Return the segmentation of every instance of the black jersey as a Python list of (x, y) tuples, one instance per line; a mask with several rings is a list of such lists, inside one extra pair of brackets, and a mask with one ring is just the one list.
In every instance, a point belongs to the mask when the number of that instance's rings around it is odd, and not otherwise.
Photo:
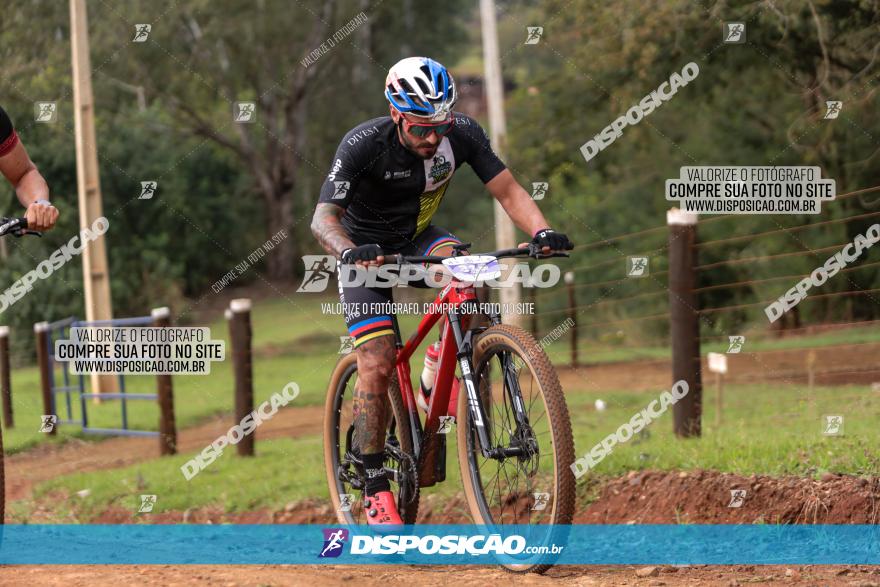
[(18, 139), (12, 123), (6, 112), (0, 106), (0, 157), (1, 157), (7, 154), (14, 148), (17, 143)]
[(338, 147), (333, 164), (321, 190), (319, 202), (339, 205), (345, 209), (340, 221), (355, 245), (377, 243), (386, 251), (398, 251), (411, 244), (413, 238), (427, 228), (440, 203), (454, 173), (464, 163), (469, 164), (485, 184), (506, 167), (492, 150), (487, 134), (475, 120), (461, 113), (454, 113), (455, 126), (441, 141), (433, 157), (425, 160), (408, 150), (399, 140), (396, 126), (390, 116), (376, 118), (361, 124), (347, 133)]

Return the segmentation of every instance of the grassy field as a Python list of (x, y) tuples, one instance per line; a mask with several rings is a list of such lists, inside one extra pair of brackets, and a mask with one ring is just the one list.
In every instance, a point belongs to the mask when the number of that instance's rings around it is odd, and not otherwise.
[[(322, 404), (328, 374), (338, 358), (339, 336), (345, 332), (339, 316), (323, 316), (312, 307), (305, 307), (282, 297), (256, 305), (252, 315), (254, 358), (254, 392), (257, 405), (293, 380), (301, 387), (300, 405)], [(233, 404), (233, 382), (231, 361), (213, 362), (210, 374), (202, 376), (177, 376), (173, 379), (177, 428), (192, 426), (217, 414), (229, 414)], [(71, 437), (83, 437), (75, 425), (61, 426), (56, 439), (38, 432), (43, 412), (38, 371), (33, 367), (14, 370), (12, 374), (13, 405), (16, 427), (4, 431), (4, 446), (7, 453), (14, 453), (28, 448), (39, 442), (62, 442)], [(90, 427), (116, 428), (122, 426), (119, 401), (106, 401), (101, 404), (88, 403), (87, 410)], [(128, 408), (129, 426), (134, 429), (157, 430), (158, 408), (154, 402), (130, 401)], [(156, 393), (155, 376), (126, 376), (126, 387), (129, 392)], [(223, 340), (228, 352), (229, 347), (227, 323), (221, 318), (209, 324), (213, 338)], [(78, 394), (71, 394), (72, 419), (81, 420), (81, 413)], [(57, 410), (61, 419), (68, 419), (65, 395), (57, 395)], [(55, 376), (60, 385), (62, 371), (58, 366)]]
[[(724, 425), (715, 429), (712, 390), (706, 390), (705, 432), (701, 439), (681, 440), (672, 435), (671, 413), (667, 413), (632, 440), (619, 446), (594, 469), (593, 477), (614, 477), (638, 469), (709, 469), (746, 474), (820, 476), (826, 472), (873, 475), (880, 471), (880, 459), (874, 449), (880, 442), (876, 421), (880, 415), (880, 400), (861, 387), (816, 387), (812, 408), (803, 401), (802, 390), (792, 387), (754, 385), (732, 386), (726, 391)], [(141, 492), (158, 494), (157, 511), (213, 506), (229, 511), (279, 510), (293, 500), (328, 497), (319, 434), (295, 439), (259, 441), (254, 459), (239, 459), (231, 450), (194, 479), (187, 483), (178, 469), (191, 455), (157, 459), (122, 469), (71, 475), (38, 486), (37, 497), (60, 493), (69, 496), (86, 488), (91, 491), (87, 497), (64, 501), (71, 510), (63, 513), (82, 521), (110, 506), (134, 507)], [(650, 395), (613, 391), (602, 394), (608, 408), (598, 413), (593, 406), (595, 393), (567, 393), (577, 453), (580, 457), (653, 399)], [(461, 491), (454, 438), (450, 436), (446, 483), (425, 492), (445, 496)], [(823, 414), (844, 414), (844, 436), (823, 436), (821, 428)], [(580, 483), (582, 499), (587, 499), (585, 483)]]
[[(615, 476), (634, 469), (711, 469), (741, 473), (820, 475), (827, 471), (865, 475), (878, 473), (880, 466), (873, 450), (880, 440), (880, 397), (863, 386), (816, 387), (812, 405), (805, 402), (805, 390), (793, 385), (730, 385), (725, 392), (724, 426), (715, 429), (714, 390), (708, 386), (704, 393), (704, 433), (701, 439), (679, 440), (672, 435), (671, 413), (664, 415), (639, 436), (618, 447), (590, 475)], [(327, 496), (319, 435), (299, 438), (259, 441), (255, 459), (238, 459), (230, 450), (192, 481), (186, 482), (178, 469), (192, 454), (153, 460), (122, 469), (71, 475), (41, 485), (35, 491), (37, 498), (58, 492), (70, 495), (87, 488), (90, 496), (65, 502), (77, 519), (85, 519), (109, 505), (135, 504), (140, 493), (158, 494), (157, 511), (214, 505), (229, 511), (282, 508), (293, 500)], [(338, 337), (343, 331), (339, 316), (323, 316), (312, 308), (281, 298), (254, 305), (255, 401), (260, 402), (293, 380), (302, 388), (296, 406), (322, 404), (327, 376), (337, 358)], [(648, 404), (653, 396), (620, 389), (600, 392), (608, 408), (598, 413), (592, 405), (599, 395), (587, 385), (565, 389), (575, 435), (576, 452), (579, 457)], [(174, 377), (177, 423), (181, 429), (215, 415), (232, 411), (232, 373), (228, 363), (213, 365), (211, 376)], [(7, 452), (20, 451), (47, 438), (37, 432), (41, 412), (35, 369), (22, 369), (12, 374), (17, 428), (4, 431)], [(828, 333), (817, 337), (759, 341), (745, 350), (752, 351), (878, 340), (880, 332), (864, 330)], [(87, 408), (95, 426), (118, 426), (120, 408), (114, 401)], [(447, 482), (427, 493), (453, 494), (460, 490), (454, 440), (450, 436)], [(129, 421), (136, 427), (155, 430), (157, 413), (154, 405), (132, 404)], [(823, 413), (845, 415), (845, 436), (825, 436), (820, 433)], [(131, 391), (152, 391), (152, 378), (132, 378)], [(214, 338), (226, 338), (226, 324), (221, 319), (210, 324)], [(549, 346), (550, 357), (567, 358), (567, 343)], [(78, 435), (74, 426), (63, 427), (56, 442)], [(668, 352), (668, 348), (644, 347), (639, 352), (649, 355)], [(409, 316), (402, 319), (404, 333), (409, 332), (416, 320)]]

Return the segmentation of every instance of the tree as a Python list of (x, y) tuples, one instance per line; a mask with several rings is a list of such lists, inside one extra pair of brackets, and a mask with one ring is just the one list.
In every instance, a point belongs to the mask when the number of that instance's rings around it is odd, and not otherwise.
[[(285, 228), (293, 237), (283, 240), (267, 257), (269, 278), (285, 280), (293, 276), (300, 224), (310, 214), (302, 187), (307, 185), (314, 201), (317, 182), (310, 180), (327, 172), (329, 156), (319, 156), (334, 148), (309, 132), (317, 125), (336, 122), (380, 104), (383, 81), (389, 65), (400, 58), (399, 39), (417, 35), (401, 29), (413, 17), (411, 11), (399, 16), (393, 6), (368, 6), (364, 0), (304, 2), (231, 0), (222, 3), (197, 0), (185, 3), (172, 3), (152, 27), (148, 41), (142, 44), (142, 55), (121, 60), (129, 72), (115, 74), (128, 84), (146, 86), (147, 100), (160, 102), (183, 129), (228, 149), (245, 165), (264, 204), (267, 237)], [(443, 9), (434, 16), (422, 10), (416, 26), (431, 23), (433, 28), (418, 35), (420, 42), (444, 39), (444, 53), (447, 44), (461, 41), (454, 15)], [(233, 121), (233, 110), (238, 101), (255, 104), (254, 122), (249, 124)], [(115, 45), (106, 35), (118, 37), (118, 32), (105, 28), (101, 49), (106, 52)], [(142, 2), (132, 13), (156, 14), (154, 2)], [(376, 23), (382, 23), (383, 39), (373, 32)], [(336, 141), (348, 129), (336, 130)]]

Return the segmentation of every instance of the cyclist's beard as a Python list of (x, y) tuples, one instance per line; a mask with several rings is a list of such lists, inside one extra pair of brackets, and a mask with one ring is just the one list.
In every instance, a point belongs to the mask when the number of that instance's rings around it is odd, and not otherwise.
[(427, 142), (422, 143), (416, 142), (406, 133), (403, 131), (402, 124), (402, 119), (398, 123), (398, 135), (402, 144), (409, 150), (417, 156), (426, 160), (431, 159), (436, 153), (439, 144), (433, 145)]

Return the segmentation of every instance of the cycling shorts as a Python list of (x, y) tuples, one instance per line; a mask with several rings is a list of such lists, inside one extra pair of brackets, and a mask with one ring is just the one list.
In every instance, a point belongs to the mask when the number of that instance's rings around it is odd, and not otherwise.
[[(340, 278), (339, 292), (348, 332), (354, 339), (354, 347), (381, 336), (394, 334), (392, 318), (393, 287), (368, 287), (364, 285), (344, 287)], [(388, 254), (419, 255), (432, 255), (442, 247), (462, 243), (454, 235), (442, 228), (430, 224), (426, 229), (414, 238), (409, 246), (399, 251), (394, 251)], [(415, 287), (429, 287), (423, 282), (419, 284), (409, 284)], [(344, 270), (338, 265), (337, 271)]]

